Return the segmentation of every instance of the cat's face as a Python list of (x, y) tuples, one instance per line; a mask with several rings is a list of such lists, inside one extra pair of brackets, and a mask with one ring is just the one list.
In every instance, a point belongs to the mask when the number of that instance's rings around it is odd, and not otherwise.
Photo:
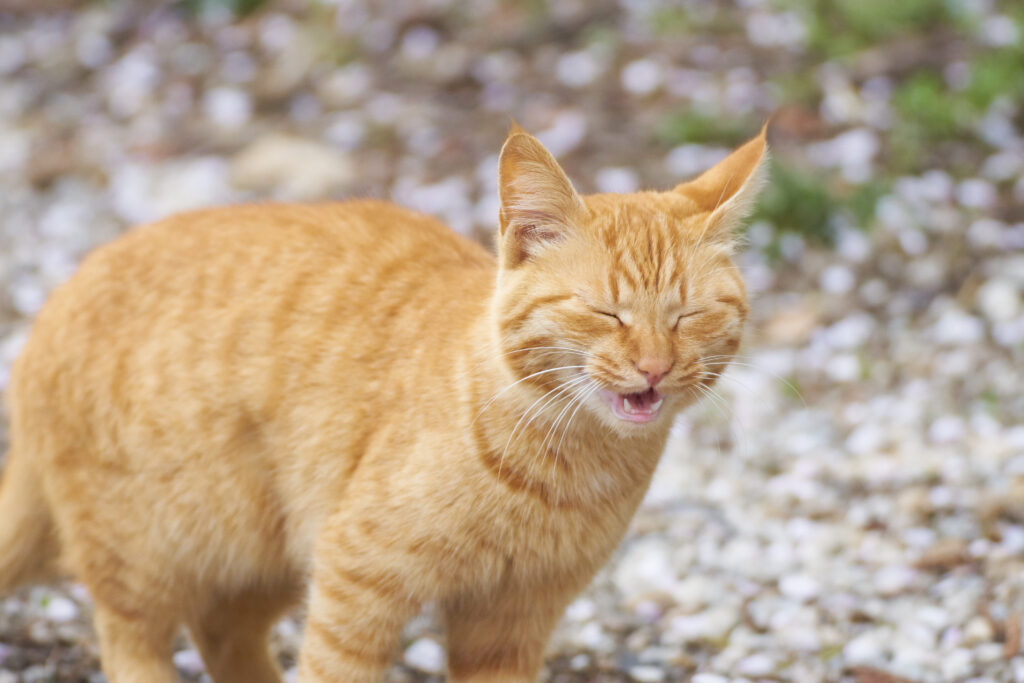
[(501, 268), (496, 308), (502, 352), (515, 377), (539, 389), (537, 407), (564, 423), (584, 411), (621, 433), (630, 434), (662, 422), (703, 393), (723, 370), (739, 345), (747, 309), (745, 288), (732, 258), (732, 231), (752, 201), (765, 151), (763, 133), (704, 175), (671, 191), (580, 197), (537, 140), (514, 130), (502, 154), (502, 197)]

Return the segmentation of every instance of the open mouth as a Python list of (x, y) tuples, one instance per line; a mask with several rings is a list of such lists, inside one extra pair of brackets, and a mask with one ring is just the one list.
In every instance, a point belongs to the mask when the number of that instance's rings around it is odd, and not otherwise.
[(651, 388), (646, 391), (628, 394), (619, 394), (602, 388), (599, 392), (602, 397), (609, 406), (613, 414), (620, 419), (632, 422), (645, 423), (654, 420), (659, 414), (664, 399), (655, 389)]

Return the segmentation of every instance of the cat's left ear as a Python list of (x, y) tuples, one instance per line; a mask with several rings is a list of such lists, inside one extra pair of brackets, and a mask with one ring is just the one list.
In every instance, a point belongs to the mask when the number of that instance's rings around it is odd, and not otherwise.
[(545, 248), (566, 238), (580, 212), (585, 211), (583, 202), (562, 168), (540, 141), (514, 125), (505, 142), (499, 158), (500, 244), (502, 263), (508, 267), (513, 267), (535, 255)]
[(731, 243), (734, 231), (751, 210), (765, 181), (768, 153), (766, 136), (768, 124), (766, 123), (759, 135), (738, 148), (723, 160), (693, 180), (681, 184), (674, 189), (696, 203), (700, 213), (708, 213), (708, 218), (701, 228), (704, 240)]

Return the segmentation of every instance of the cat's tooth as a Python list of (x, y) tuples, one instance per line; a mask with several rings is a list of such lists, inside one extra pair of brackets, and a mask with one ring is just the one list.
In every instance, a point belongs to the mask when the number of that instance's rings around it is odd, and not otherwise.
[(627, 412), (631, 413), (635, 412), (628, 399), (629, 398), (623, 397), (623, 402), (624, 410)]
[(650, 411), (651, 413), (658, 411), (662, 405), (663, 399), (658, 399), (657, 401), (652, 404)]

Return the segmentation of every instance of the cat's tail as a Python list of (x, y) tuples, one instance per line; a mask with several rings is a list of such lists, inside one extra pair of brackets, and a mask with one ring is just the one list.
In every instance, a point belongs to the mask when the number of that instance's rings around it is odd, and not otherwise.
[(54, 578), (57, 572), (57, 560), (59, 549), (54, 523), (40, 484), (39, 476), (30, 457), (11, 449), (0, 480), (0, 596), (21, 585), (32, 582), (41, 582)]

